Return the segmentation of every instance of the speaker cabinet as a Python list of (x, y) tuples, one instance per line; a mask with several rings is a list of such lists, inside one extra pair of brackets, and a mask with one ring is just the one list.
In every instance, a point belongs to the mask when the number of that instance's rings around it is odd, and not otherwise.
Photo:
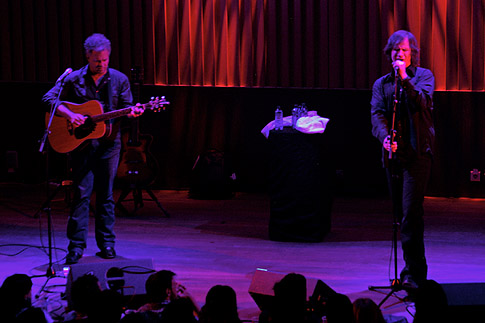
[(441, 284), (442, 287), (447, 297), (450, 315), (455, 322), (462, 322), (473, 323), (478, 322), (482, 323), (485, 322), (485, 283), (454, 283), (450, 284)]
[[(275, 283), (279, 282), (287, 274), (275, 272), (271, 272), (267, 270), (257, 268), (253, 277), (248, 291), (251, 296), (261, 311), (268, 309), (273, 301), (274, 295), (273, 287)], [(315, 278), (310, 278), (306, 277), (307, 300), (323, 303), (332, 295), (336, 293), (335, 291), (322, 281)]]
[(148, 277), (154, 272), (152, 259), (130, 259), (119, 257), (111, 260), (107, 260), (96, 257), (83, 257), (80, 263), (70, 265), (66, 286), (66, 296), (69, 306), (72, 306), (70, 291), (72, 284), (77, 278), (86, 274), (92, 274), (98, 278), (102, 290), (109, 289), (113, 289), (125, 296), (131, 297), (146, 294), (145, 287), (145, 283)]

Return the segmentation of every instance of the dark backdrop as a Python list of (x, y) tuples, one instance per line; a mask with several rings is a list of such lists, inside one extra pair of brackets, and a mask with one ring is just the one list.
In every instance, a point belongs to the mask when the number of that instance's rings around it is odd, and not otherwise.
[[(481, 173), (485, 171), (483, 131), (482, 127), (485, 83), (485, 0), (452, 0), (444, 1), (422, 0), (307, 0), (118, 0), (0, 0), (0, 43), (2, 47), (0, 58), (0, 93), (4, 106), (1, 152), (1, 179), (40, 182), (45, 179), (44, 157), (36, 153), (43, 128), (43, 110), (40, 106), (40, 97), (67, 67), (78, 68), (85, 64), (82, 45), (86, 37), (95, 32), (105, 33), (113, 44), (109, 65), (129, 75), (131, 67), (140, 66), (144, 72), (143, 100), (152, 95), (165, 95), (172, 103), (165, 113), (144, 115), (141, 120), (142, 131), (154, 135), (152, 150), (161, 167), (154, 185), (160, 188), (188, 188), (192, 165), (198, 155), (211, 148), (221, 149), (232, 160), (238, 179), (238, 190), (266, 190), (267, 160), (267, 141), (259, 132), (273, 117), (276, 106), (281, 104), (287, 116), (292, 104), (304, 102), (330, 120), (326, 135), (328, 155), (335, 175), (335, 191), (351, 194), (379, 194), (386, 191), (380, 161), (380, 146), (370, 135), (369, 110), (370, 89), (375, 79), (389, 71), (389, 63), (381, 52), (390, 34), (397, 29), (408, 29), (417, 37), (421, 50), (421, 66), (431, 69), (436, 78), (436, 113), (437, 149), (428, 194), (442, 196), (484, 196), (482, 182), (470, 182), (470, 171), (475, 168)], [(52, 178), (65, 170), (65, 156), (50, 154)], [(8, 173), (8, 166), (16, 168), (16, 172)]]
[[(158, 113), (148, 112), (140, 118), (140, 132), (151, 134), (154, 138), (150, 151), (159, 163), (160, 171), (154, 184), (155, 188), (178, 189), (189, 188), (191, 169), (198, 155), (212, 148), (222, 150), (231, 161), (237, 176), (237, 190), (242, 191), (265, 191), (267, 186), (268, 165), (267, 140), (259, 131), (273, 118), (276, 105), (283, 107), (284, 115), (289, 115), (293, 104), (304, 102), (322, 116), (330, 119), (326, 133), (326, 154), (335, 175), (334, 186), (336, 193), (368, 195), (382, 194), (386, 192), (384, 174), (380, 164), (380, 144), (371, 136), (370, 125), (369, 103), (371, 94), (369, 90), (326, 90), (269, 88), (261, 89), (214, 87), (145, 86), (141, 88), (141, 101), (149, 100), (151, 96), (165, 95), (171, 103), (166, 110)], [(436, 152), (428, 194), (436, 196), (485, 196), (483, 182), (470, 182), (470, 172), (474, 167), (483, 173), (485, 166), (483, 130), (485, 92), (435, 92)], [(40, 139), (44, 129), (44, 110), (41, 103), (41, 96), (50, 88), (51, 84), (26, 83), (0, 83), (0, 93), (4, 106), (4, 120), (2, 128), (1, 179), (38, 183), (45, 180), (45, 156), (38, 152)], [(62, 178), (65, 174), (66, 156), (50, 152), (50, 178)], [(14, 173), (7, 173), (7, 163), (11, 163), (9, 150), (18, 154), (18, 170)]]

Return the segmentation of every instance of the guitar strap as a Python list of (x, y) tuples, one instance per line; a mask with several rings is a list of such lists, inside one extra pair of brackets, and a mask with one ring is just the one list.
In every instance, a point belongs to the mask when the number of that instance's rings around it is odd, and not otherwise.
[[(108, 85), (107, 83), (108, 89), (108, 104), (109, 106), (108, 111), (113, 111), (113, 99), (111, 79), (110, 75), (108, 75)], [(108, 122), (111, 124), (113, 124), (113, 119), (112, 119)], [(109, 69), (108, 72), (109, 74)]]
[[(107, 121), (105, 138), (110, 141), (116, 140), (115, 139), (119, 131), (119, 127), (120, 127), (119, 123), (120, 121), (116, 119), (111, 119)], [(114, 111), (113, 102), (112, 84), (110, 75), (107, 75), (108, 77), (107, 83), (108, 99), (108, 104), (107, 111)], [(108, 74), (109, 74), (109, 70), (108, 69)]]

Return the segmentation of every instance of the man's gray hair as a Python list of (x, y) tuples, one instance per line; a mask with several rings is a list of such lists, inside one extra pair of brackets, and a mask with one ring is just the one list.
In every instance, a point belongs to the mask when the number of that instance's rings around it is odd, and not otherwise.
[(87, 54), (93, 51), (99, 51), (108, 50), (109, 54), (111, 51), (111, 42), (102, 34), (98, 33), (94, 33), (86, 39), (84, 43), (85, 53)]

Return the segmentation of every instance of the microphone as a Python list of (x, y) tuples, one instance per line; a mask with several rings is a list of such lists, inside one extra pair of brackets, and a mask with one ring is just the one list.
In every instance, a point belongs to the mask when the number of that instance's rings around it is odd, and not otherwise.
[[(396, 75), (400, 75), (398, 74), (399, 72), (399, 64), (397, 64), (393, 66), (394, 70)], [(396, 62), (398, 61), (401, 62), (403, 61), (401, 59), (397, 59)]]
[(400, 81), (401, 79), (401, 77), (399, 73), (399, 66), (397, 65), (394, 66), (394, 71), (395, 73), (394, 76), (397, 83), (399, 79)]
[(72, 68), (67, 68), (63, 74), (57, 79), (56, 83), (60, 82), (61, 81), (68, 75), (73, 71)]

